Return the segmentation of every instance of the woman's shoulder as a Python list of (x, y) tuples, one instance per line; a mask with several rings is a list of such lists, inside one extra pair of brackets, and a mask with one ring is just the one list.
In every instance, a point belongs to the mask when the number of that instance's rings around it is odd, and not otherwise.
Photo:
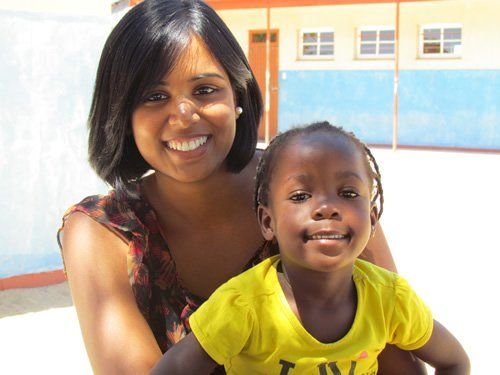
[(130, 240), (132, 235), (145, 231), (144, 230), (143, 220), (140, 218), (145, 215), (144, 211), (148, 211), (148, 207), (140, 197), (136, 198), (123, 196), (119, 196), (115, 190), (111, 190), (108, 194), (87, 196), (79, 202), (73, 205), (67, 209), (63, 216), (63, 221), (58, 233), (58, 237), (60, 237), (67, 221), (74, 213), (79, 213), (80, 220), (73, 220), (78, 227), (80, 222), (86, 222), (84, 217), (107, 227), (117, 234), (126, 241)]

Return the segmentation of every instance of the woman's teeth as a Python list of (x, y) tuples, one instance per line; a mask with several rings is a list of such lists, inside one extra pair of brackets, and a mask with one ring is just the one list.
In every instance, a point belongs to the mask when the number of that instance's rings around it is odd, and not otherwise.
[(179, 151), (191, 151), (196, 149), (207, 142), (208, 136), (204, 136), (188, 141), (181, 141), (183, 142), (172, 140), (173, 141), (168, 141), (167, 144), (168, 148)]

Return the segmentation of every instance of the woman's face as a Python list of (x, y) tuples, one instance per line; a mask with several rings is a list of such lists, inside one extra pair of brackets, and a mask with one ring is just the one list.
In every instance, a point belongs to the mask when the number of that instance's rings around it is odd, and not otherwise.
[(236, 116), (233, 90), (229, 78), (221, 65), (210, 53), (206, 46), (196, 38), (192, 38), (190, 44), (170, 73), (166, 75), (147, 92), (142, 101), (132, 114), (132, 126), (134, 139), (143, 158), (159, 173), (182, 182), (192, 182), (201, 181), (216, 172), (224, 170), (225, 160), (233, 144), (236, 128)]

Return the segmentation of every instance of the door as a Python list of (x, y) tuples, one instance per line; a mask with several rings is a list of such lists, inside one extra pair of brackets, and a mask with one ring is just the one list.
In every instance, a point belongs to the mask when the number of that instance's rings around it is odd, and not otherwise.
[[(250, 30), (249, 35), (249, 51), (248, 56), (250, 65), (261, 89), (263, 97), (264, 103), (266, 103), (266, 82), (265, 78), (266, 74), (266, 30)], [(271, 30), (270, 53), (270, 98), (269, 121), (269, 139), (276, 135), (278, 122), (278, 85), (279, 45), (279, 34), (278, 30)], [(259, 127), (259, 141), (266, 141), (265, 120), (265, 113)]]

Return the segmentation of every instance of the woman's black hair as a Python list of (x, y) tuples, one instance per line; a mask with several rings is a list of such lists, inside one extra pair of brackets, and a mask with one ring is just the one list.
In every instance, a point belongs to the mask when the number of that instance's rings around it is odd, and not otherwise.
[(256, 211), (259, 205), (269, 206), (269, 188), (271, 181), (272, 173), (280, 152), (293, 139), (297, 137), (314, 133), (323, 133), (337, 137), (342, 137), (350, 141), (366, 156), (365, 161), (365, 165), (372, 180), (372, 191), (371, 198), (372, 204), (377, 204), (378, 199), (377, 212), (377, 217), (380, 218), (382, 214), (384, 201), (382, 184), (380, 171), (377, 162), (369, 148), (352, 133), (344, 130), (343, 128), (335, 126), (325, 121), (326, 122), (318, 122), (305, 126), (293, 128), (275, 137), (270, 143), (264, 152), (259, 162), (257, 169), (254, 196), (254, 207)]
[(262, 98), (258, 85), (243, 51), (228, 28), (214, 10), (201, 0), (146, 0), (130, 10), (118, 23), (110, 34), (103, 49), (98, 68), (89, 118), (89, 162), (100, 177), (116, 189), (118, 193), (134, 195), (129, 183), (139, 178), (152, 167), (141, 156), (132, 134), (131, 119), (134, 109), (140, 104), (147, 89), (172, 70), (193, 37), (199, 38), (226, 71), (235, 94), (235, 104), (243, 108), (243, 112), (237, 121), (235, 139), (226, 160), (226, 170), (235, 173), (241, 171), (253, 157), (257, 141), (257, 131), (262, 113)]

